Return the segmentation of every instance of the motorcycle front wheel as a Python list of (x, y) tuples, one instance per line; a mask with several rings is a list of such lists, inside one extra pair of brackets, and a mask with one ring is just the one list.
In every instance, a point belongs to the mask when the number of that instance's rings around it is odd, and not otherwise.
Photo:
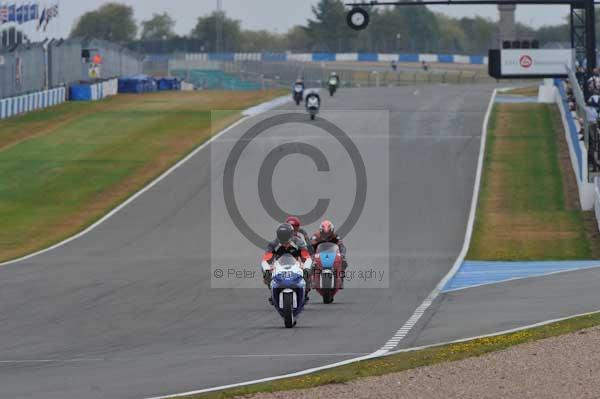
[(293, 313), (293, 293), (289, 292), (283, 294), (283, 309), (284, 323), (286, 328), (291, 328), (295, 325)]

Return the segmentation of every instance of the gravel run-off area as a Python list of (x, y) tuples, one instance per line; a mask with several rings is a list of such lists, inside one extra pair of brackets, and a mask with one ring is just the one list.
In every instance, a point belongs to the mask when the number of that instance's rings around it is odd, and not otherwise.
[(600, 398), (600, 326), (569, 334), (515, 346), (508, 349), (459, 361), (442, 363), (434, 365), (376, 377), (360, 379), (344, 384), (334, 384), (305, 390), (253, 395), (254, 399), (291, 398), (472, 398)]

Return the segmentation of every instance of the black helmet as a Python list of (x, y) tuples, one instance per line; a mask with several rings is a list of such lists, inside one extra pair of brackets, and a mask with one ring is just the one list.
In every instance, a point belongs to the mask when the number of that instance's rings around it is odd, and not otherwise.
[(280, 225), (277, 229), (276, 234), (277, 241), (281, 244), (285, 244), (289, 243), (292, 239), (294, 232), (293, 227), (289, 224), (285, 223)]

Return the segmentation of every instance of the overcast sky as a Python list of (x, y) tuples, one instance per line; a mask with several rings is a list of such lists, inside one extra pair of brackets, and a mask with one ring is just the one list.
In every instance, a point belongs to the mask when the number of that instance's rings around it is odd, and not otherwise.
[[(303, 23), (312, 16), (311, 7), (318, 0), (222, 0), (223, 6), (228, 15), (241, 21), (244, 28), (257, 29), (265, 29), (281, 32), (285, 31), (292, 26)], [(135, 16), (138, 22), (150, 18), (152, 14), (167, 11), (177, 20), (176, 32), (182, 34), (187, 34), (193, 27), (198, 16), (210, 13), (216, 8), (216, 0), (115, 0), (133, 6), (135, 10)], [(537, 27), (543, 25), (560, 23), (564, 21), (564, 16), (568, 14), (568, 7), (562, 6), (518, 6), (517, 19), (530, 26)], [(67, 36), (75, 20), (83, 13), (97, 8), (110, 0), (59, 0), (61, 12), (60, 22), (54, 28), (54, 33), (59, 33), (63, 36)], [(494, 20), (498, 20), (498, 13), (495, 6), (434, 6), (432, 10), (445, 13), (455, 17), (480, 15)], [(41, 0), (42, 4), (46, 3), (51, 4), (53, 0)]]

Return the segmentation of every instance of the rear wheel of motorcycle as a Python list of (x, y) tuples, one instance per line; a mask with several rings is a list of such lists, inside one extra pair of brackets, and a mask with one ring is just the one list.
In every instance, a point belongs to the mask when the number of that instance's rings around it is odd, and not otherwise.
[(310, 114), (311, 120), (315, 120), (315, 114), (311, 114), (311, 116)]
[(328, 304), (333, 302), (333, 292), (332, 288), (334, 287), (334, 276), (330, 273), (324, 273), (321, 277), (322, 280), (321, 283), (324, 288), (322, 291), (323, 303)]
[(290, 328), (294, 327), (293, 304), (293, 293), (283, 293), (283, 312), (285, 327)]

